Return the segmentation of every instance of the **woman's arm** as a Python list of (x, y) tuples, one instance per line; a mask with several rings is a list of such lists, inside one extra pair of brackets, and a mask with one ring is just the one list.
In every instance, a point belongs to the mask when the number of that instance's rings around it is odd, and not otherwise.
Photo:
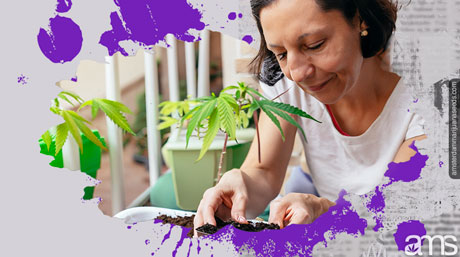
[(259, 163), (258, 156), (258, 142), (257, 135), (254, 139), (248, 154), (240, 170), (247, 175), (248, 179), (247, 187), (248, 193), (248, 206), (247, 213), (251, 217), (255, 217), (263, 211), (269, 202), (277, 196), (281, 189), (284, 179), (287, 167), (290, 160), (295, 138), (297, 128), (283, 119), (279, 119), (282, 128), (285, 136), (285, 141), (283, 141), (279, 130), (276, 126), (265, 113), (261, 112), (259, 123), (260, 144), (261, 158), (261, 163)]
[(426, 138), (426, 135), (421, 135), (406, 140), (406, 141), (403, 142), (395, 156), (393, 162), (397, 163), (409, 161), (411, 157), (415, 155), (417, 153), (409, 146), (416, 140), (422, 140)]

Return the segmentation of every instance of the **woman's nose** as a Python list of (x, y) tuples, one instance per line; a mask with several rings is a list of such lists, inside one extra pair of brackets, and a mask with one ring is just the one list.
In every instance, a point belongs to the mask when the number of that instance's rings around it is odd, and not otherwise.
[(304, 81), (313, 75), (314, 71), (314, 66), (308, 61), (302, 58), (297, 58), (293, 57), (290, 61), (289, 66), (289, 70), (291, 78), (290, 79), (295, 82), (302, 82)]

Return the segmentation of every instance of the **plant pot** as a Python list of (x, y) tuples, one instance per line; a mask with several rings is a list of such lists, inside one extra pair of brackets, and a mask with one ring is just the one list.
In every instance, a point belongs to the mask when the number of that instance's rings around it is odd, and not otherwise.
[[(224, 136), (217, 136), (202, 159), (196, 163), (203, 142), (193, 135), (190, 139), (188, 147), (186, 149), (185, 131), (175, 130), (168, 141), (163, 148), (162, 151), (165, 161), (172, 171), (172, 179), (178, 207), (185, 210), (196, 210), (202, 197), (204, 192), (209, 188), (214, 186), (216, 182), (220, 157), (224, 141)], [(250, 144), (255, 132), (253, 128), (237, 132), (238, 143), (234, 141), (227, 141), (227, 150), (223, 160), (222, 172), (235, 168), (239, 168), (242, 164), (249, 150)]]

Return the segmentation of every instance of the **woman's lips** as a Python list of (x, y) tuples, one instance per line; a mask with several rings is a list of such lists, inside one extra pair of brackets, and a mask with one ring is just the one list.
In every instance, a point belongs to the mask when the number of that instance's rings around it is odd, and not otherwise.
[(326, 84), (332, 80), (335, 76), (332, 76), (332, 77), (317, 86), (306, 86), (308, 90), (312, 92), (316, 92), (320, 90), (326, 86)]

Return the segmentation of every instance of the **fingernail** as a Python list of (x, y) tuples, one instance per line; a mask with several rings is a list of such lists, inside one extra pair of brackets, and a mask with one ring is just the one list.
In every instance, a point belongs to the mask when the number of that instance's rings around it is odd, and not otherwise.
[(247, 222), (246, 221), (246, 220), (243, 216), (239, 216), (237, 220), (241, 223)]

